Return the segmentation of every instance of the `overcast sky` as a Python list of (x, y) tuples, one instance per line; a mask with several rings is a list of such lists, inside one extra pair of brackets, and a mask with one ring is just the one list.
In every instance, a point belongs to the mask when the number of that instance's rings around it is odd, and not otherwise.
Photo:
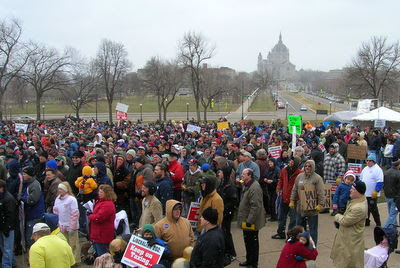
[(88, 57), (95, 56), (101, 39), (105, 38), (124, 43), (134, 70), (141, 68), (151, 56), (158, 55), (165, 58), (174, 58), (177, 53), (178, 42), (186, 31), (192, 30), (201, 33), (216, 47), (215, 56), (209, 63), (214, 66), (227, 66), (237, 70), (250, 72), (256, 70), (258, 53), (262, 51), (263, 57), (277, 42), (282, 31), (283, 41), (289, 49), (291, 62), (296, 65), (297, 71), (301, 68), (327, 71), (331, 69), (341, 68), (348, 64), (363, 41), (368, 41), (371, 36), (378, 35), (387, 36), (391, 42), (400, 40), (399, 20), (400, 0), (394, 0), (275, 0), (152, 0), (38, 0), (32, 1), (14, 0), (10, 1), (0, 0), (0, 14), (1, 18), (16, 17), (23, 22), (23, 39), (38, 41), (61, 50), (67, 46), (72, 46)]

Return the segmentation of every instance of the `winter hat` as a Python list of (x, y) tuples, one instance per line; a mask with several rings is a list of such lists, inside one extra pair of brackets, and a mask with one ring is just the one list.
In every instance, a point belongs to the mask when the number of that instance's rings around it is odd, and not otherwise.
[(136, 151), (132, 149), (129, 150), (125, 153), (128, 154), (132, 156), (134, 159), (136, 156)]
[(207, 207), (202, 213), (202, 217), (210, 223), (214, 225), (216, 225), (218, 220), (218, 212), (217, 210), (212, 208), (213, 207)]
[(29, 166), (24, 168), (23, 167), (23, 172), (27, 174), (32, 177), (34, 176), (34, 168)]
[(57, 164), (56, 160), (50, 160), (46, 162), (46, 167), (49, 169), (54, 171), (57, 170)]
[(72, 157), (80, 158), (84, 157), (84, 156), (83, 152), (79, 151), (77, 151), (73, 153)]
[(91, 177), (93, 173), (92, 172), (92, 168), (89, 166), (85, 166), (84, 168), (83, 166), (82, 172), (82, 176)]
[(52, 231), (58, 228), (58, 221), (59, 219), (57, 214), (51, 213), (44, 213), (43, 217), (45, 222), (50, 228), (51, 232)]
[(146, 160), (145, 157), (141, 156), (137, 156), (139, 157), (135, 157), (133, 160), (134, 163), (137, 162), (141, 163), (142, 165), (146, 164)]
[(299, 165), (301, 161), (301, 158), (297, 156), (294, 156), (293, 159), (294, 163), (294, 167), (297, 168)]
[(302, 233), (301, 232), (300, 237), (303, 237), (307, 239), (308, 241), (310, 238), (310, 233), (306, 231)]
[(329, 148), (333, 148), (337, 151), (339, 148), (339, 144), (335, 142), (333, 143), (329, 146)]
[(201, 170), (205, 172), (209, 170), (210, 168), (211, 170), (211, 165), (207, 163), (205, 163), (201, 165)]
[(349, 177), (347, 176), (352, 176), (355, 180), (356, 178), (356, 176), (354, 172), (355, 171), (349, 170), (344, 174), (344, 178)]
[(358, 181), (354, 183), (353, 186), (360, 194), (364, 195), (366, 191), (366, 185), (365, 183), (361, 181)]
[(367, 161), (370, 160), (374, 161), (375, 164), (377, 162), (376, 158), (376, 155), (374, 154), (369, 154), (367, 160)]
[(155, 236), (155, 232), (154, 228), (152, 224), (145, 224), (142, 229), (142, 237), (143, 237), (145, 232), (151, 232), (154, 238)]

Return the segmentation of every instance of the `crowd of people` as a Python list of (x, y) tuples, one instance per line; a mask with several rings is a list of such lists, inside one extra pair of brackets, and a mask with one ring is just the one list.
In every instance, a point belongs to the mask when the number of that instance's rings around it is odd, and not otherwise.
[[(286, 240), (276, 267), (304, 267), (318, 257), (318, 218), (320, 213), (329, 213), (325, 192), (326, 184), (332, 185), (332, 221), (338, 229), (330, 256), (337, 267), (364, 267), (364, 228), (371, 224), (370, 213), (377, 227), (382, 225), (377, 205), (380, 194), (384, 190), (389, 215), (383, 227), (388, 228), (397, 225), (397, 216), (400, 205), (400, 133), (391, 129), (360, 128), (352, 125), (313, 126), (308, 122), (303, 124), (302, 133), (293, 138), (279, 119), (270, 124), (249, 122), (232, 124), (227, 129), (218, 129), (216, 122), (200, 123), (201, 132), (186, 132), (188, 122), (122, 123), (115, 124), (93, 121), (68, 122), (64, 121), (31, 122), (26, 130), (15, 131), (14, 123), (0, 122), (0, 242), (3, 268), (16, 267), (15, 256), (29, 250), (29, 267), (67, 267), (76, 266), (83, 261), (94, 262), (94, 267), (102, 267), (106, 263), (126, 267), (121, 262), (125, 248), (132, 234), (140, 236), (151, 246), (157, 244), (165, 249), (157, 267), (171, 267), (175, 261), (188, 254), (191, 267), (223, 267), (235, 260), (237, 256), (231, 230), (232, 221), (236, 220), (238, 227), (242, 229), (247, 258), (238, 265), (245, 267), (259, 267), (259, 232), (267, 222), (276, 222), (277, 231), (271, 238)], [(308, 186), (315, 187), (316, 204), (311, 209), (303, 207), (301, 193)], [(366, 146), (365, 161), (347, 158), (348, 144)], [(193, 202), (199, 203), (199, 218), (194, 224), (187, 219)], [(348, 163), (359, 163), (365, 165), (359, 175), (349, 168)], [(86, 238), (95, 257), (87, 258), (91, 250), (82, 250)]]

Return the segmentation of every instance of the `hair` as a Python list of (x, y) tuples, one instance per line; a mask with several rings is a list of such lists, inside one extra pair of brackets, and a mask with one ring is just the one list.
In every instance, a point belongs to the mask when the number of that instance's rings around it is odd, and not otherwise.
[(167, 172), (168, 172), (168, 169), (166, 165), (161, 163), (160, 163), (155, 166), (158, 166), (162, 171)]
[(117, 197), (113, 189), (110, 185), (102, 184), (101, 186), (100, 184), (99, 190), (102, 190), (104, 193), (104, 199), (114, 201), (114, 203), (117, 199)]
[(304, 153), (304, 148), (302, 146), (298, 146), (294, 148), (296, 149), (293, 151), (298, 152), (302, 152), (303, 155)]
[(65, 186), (66, 186), (67, 190), (67, 194), (72, 195), (70, 196), (74, 196), (74, 194), (70, 185), (68, 182), (64, 181), (64, 182), (59, 183)]
[(247, 171), (247, 175), (254, 179), (254, 173), (252, 169), (248, 168), (244, 169)]
[(304, 232), (304, 227), (302, 226), (296, 225), (298, 226), (293, 227), (292, 229), (288, 230), (287, 234), (288, 238), (293, 238), (297, 239), (297, 236), (302, 233)]

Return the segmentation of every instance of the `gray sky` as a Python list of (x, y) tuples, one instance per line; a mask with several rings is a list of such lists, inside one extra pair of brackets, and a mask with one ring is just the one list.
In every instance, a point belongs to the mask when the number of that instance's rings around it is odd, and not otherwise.
[(0, 9), (0, 17), (18, 17), (23, 23), (24, 39), (38, 41), (61, 50), (67, 46), (72, 46), (88, 57), (95, 56), (101, 39), (105, 38), (124, 43), (126, 47), (134, 70), (141, 68), (151, 56), (158, 55), (164, 58), (173, 58), (177, 53), (178, 42), (186, 31), (192, 30), (202, 33), (216, 48), (216, 55), (209, 63), (215, 66), (227, 66), (237, 70), (250, 72), (256, 69), (258, 52), (262, 52), (264, 57), (277, 42), (281, 30), (283, 41), (290, 50), (290, 59), (298, 70), (302, 68), (327, 71), (331, 69), (341, 68), (350, 62), (362, 42), (374, 35), (387, 36), (391, 42), (400, 40), (399, 19), (400, 0), (394, 0), (275, 0), (179, 0), (39, 0), (31, 1), (15, 0), (11, 1), (1, 0)]

